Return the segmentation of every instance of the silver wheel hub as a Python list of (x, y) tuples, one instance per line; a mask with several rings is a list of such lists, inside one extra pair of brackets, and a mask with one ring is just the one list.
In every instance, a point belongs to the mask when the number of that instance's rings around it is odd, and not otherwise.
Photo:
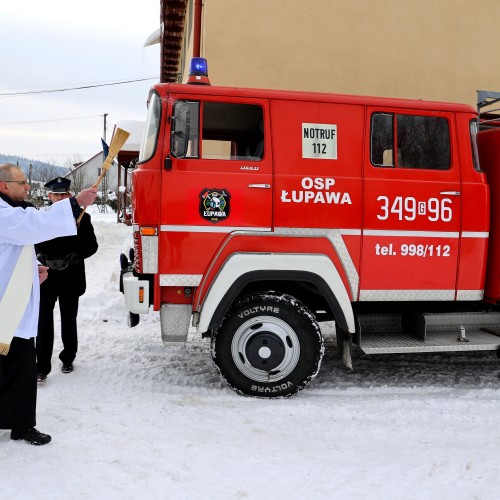
[(281, 380), (292, 372), (299, 360), (300, 354), (300, 345), (297, 336), (292, 328), (285, 322), (278, 318), (271, 316), (258, 316), (243, 323), (234, 334), (231, 346), (232, 357), (239, 371), (247, 377), (257, 382), (271, 382)]

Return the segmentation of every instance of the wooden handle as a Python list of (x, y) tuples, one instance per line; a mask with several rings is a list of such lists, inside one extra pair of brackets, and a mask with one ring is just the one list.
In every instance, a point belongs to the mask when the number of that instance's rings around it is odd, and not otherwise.
[[(114, 159), (119, 152), (130, 135), (130, 133), (122, 129), (117, 128), (114, 134), (111, 142), (109, 148), (108, 154), (102, 165), (101, 169), (101, 173), (96, 181), (92, 187), (97, 188), (101, 181), (104, 176), (111, 167)], [(79, 224), (83, 216), (86, 211), (86, 207), (84, 207), (82, 212), (77, 219), (76, 223)]]

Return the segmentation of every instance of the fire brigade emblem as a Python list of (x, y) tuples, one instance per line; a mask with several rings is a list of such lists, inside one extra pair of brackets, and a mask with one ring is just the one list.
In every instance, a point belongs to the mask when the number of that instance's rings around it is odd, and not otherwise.
[(200, 194), (200, 214), (202, 218), (212, 223), (218, 223), (224, 220), (229, 216), (230, 208), (230, 195), (227, 191), (220, 189), (205, 188)]

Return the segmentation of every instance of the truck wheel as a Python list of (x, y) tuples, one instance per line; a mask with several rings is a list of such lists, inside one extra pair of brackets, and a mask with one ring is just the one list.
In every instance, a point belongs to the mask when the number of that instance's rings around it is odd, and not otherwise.
[(289, 295), (267, 293), (247, 296), (232, 306), (219, 329), (213, 332), (211, 348), (212, 357), (221, 378), (234, 390), (240, 394), (265, 398), (282, 398), (289, 397), (305, 387), (318, 373), (324, 351), (323, 340), (319, 326), (313, 314), (300, 302)]

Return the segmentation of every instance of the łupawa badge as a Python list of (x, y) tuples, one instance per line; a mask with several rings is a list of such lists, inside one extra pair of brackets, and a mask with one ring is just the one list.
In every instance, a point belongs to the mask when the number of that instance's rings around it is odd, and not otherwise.
[(212, 223), (218, 223), (224, 220), (229, 216), (230, 208), (230, 195), (227, 191), (223, 189), (205, 188), (200, 194), (200, 214), (202, 218)]

